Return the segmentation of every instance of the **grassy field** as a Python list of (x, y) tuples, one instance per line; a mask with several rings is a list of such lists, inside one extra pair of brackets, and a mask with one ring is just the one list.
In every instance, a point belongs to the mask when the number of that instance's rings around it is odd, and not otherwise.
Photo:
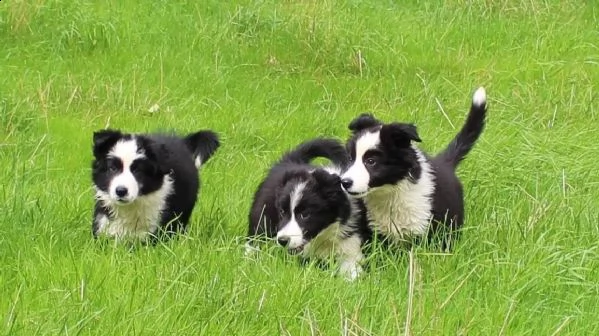
[[(163, 1), (5, 0), (0, 5), (0, 335), (398, 335), (599, 335), (599, 181), (596, 138), (599, 127), (599, 4), (576, 0), (424, 1)], [(324, 135), (347, 139), (347, 123), (360, 112), (370, 111), (383, 120), (414, 121), (419, 127), (423, 148), (435, 152), (448, 142), (464, 120), (474, 88), (485, 85), (490, 101), (488, 127), (459, 172), (465, 185), (468, 217), (463, 238), (452, 255), (440, 255), (418, 246), (410, 252), (392, 256), (377, 253), (371, 261), (371, 270), (353, 284), (313, 265), (302, 266), (275, 246), (253, 258), (244, 258), (240, 237), (245, 235), (251, 196), (270, 163), (283, 151), (310, 137)], [(90, 234), (93, 197), (90, 176), (92, 131), (109, 126), (132, 131), (213, 129), (222, 135), (222, 148), (202, 171), (203, 187), (188, 236), (158, 247), (130, 251), (122, 246), (96, 244)], [(156, 113), (147, 112), (155, 103), (161, 108)]]

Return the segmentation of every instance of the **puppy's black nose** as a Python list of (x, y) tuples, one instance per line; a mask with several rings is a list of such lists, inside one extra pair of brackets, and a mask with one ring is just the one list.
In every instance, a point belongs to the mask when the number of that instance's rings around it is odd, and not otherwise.
[(289, 238), (287, 237), (279, 237), (278, 239), (277, 237), (277, 241), (280, 245), (284, 246), (287, 246), (289, 242)]
[(117, 188), (116, 186), (115, 192), (118, 197), (125, 197), (128, 193), (128, 189), (126, 187), (122, 186), (118, 186)]
[(343, 188), (347, 190), (352, 187), (353, 183), (353, 180), (346, 178), (345, 178), (341, 180), (341, 185), (342, 183)]

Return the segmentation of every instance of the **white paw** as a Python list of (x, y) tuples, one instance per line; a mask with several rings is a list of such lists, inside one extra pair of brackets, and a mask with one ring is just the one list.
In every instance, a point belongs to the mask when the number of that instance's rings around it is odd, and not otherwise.
[(245, 257), (249, 257), (260, 251), (259, 247), (255, 246), (248, 242), (246, 242), (245, 247), (245, 251), (244, 255)]
[(343, 262), (340, 267), (339, 271), (341, 275), (345, 277), (348, 281), (353, 281), (357, 279), (362, 272), (362, 268), (358, 263), (352, 262)]

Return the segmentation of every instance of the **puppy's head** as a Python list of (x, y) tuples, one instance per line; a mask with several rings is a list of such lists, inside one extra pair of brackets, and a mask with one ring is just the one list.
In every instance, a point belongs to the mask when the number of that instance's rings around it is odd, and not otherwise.
[(412, 146), (412, 141), (421, 142), (416, 128), (413, 124), (397, 123), (384, 124), (369, 114), (362, 114), (350, 123), (349, 128), (353, 133), (347, 145), (351, 160), (349, 167), (341, 176), (341, 184), (351, 197), (357, 198), (364, 197), (370, 192), (386, 185), (392, 185), (408, 177), (418, 179), (420, 173), (418, 159), (416, 151)]
[(317, 169), (311, 172), (291, 173), (285, 179), (278, 193), (276, 206), (279, 213), (279, 223), (277, 234), (277, 241), (294, 253), (302, 253), (310, 241), (335, 222), (345, 219), (349, 216), (349, 203), (343, 191), (340, 187), (340, 176), (322, 169)]
[(94, 159), (92, 163), (92, 177), (98, 197), (110, 205), (121, 206), (133, 203), (141, 196), (149, 194), (157, 190), (163, 185), (164, 176), (169, 172), (159, 164), (158, 157), (167, 154), (165, 150), (146, 137), (129, 134), (125, 134), (115, 130), (104, 130), (93, 133), (93, 149)]

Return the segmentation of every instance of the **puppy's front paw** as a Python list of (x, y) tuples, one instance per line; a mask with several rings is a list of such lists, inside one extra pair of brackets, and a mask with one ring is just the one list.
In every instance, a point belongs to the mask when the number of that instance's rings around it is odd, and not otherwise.
[(345, 279), (349, 281), (353, 281), (357, 279), (362, 272), (362, 268), (358, 263), (354, 262), (342, 262), (340, 267), (339, 272)]
[(246, 258), (254, 256), (256, 253), (260, 252), (260, 248), (257, 246), (252, 245), (250, 242), (246, 242), (244, 246), (245, 250), (244, 253), (244, 257), (246, 257)]

